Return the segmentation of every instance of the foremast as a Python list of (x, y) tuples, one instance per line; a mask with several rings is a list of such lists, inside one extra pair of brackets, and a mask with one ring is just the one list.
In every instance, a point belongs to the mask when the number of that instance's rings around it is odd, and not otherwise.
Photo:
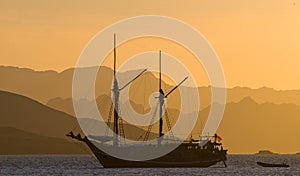
[[(125, 138), (124, 128), (120, 128), (120, 133), (119, 130), (119, 121), (122, 120), (119, 116), (119, 99), (120, 91), (121, 91), (131, 84), (134, 81), (147, 71), (147, 69), (143, 69), (138, 75), (124, 85), (123, 87), (119, 88), (118, 80), (117, 79), (116, 73), (117, 67), (116, 69), (117, 61), (116, 40), (116, 34), (114, 34), (114, 59), (113, 74), (114, 72), (113, 79), (113, 86), (112, 90), (113, 94), (114, 115), (113, 132), (114, 130), (113, 139), (114, 139), (113, 144), (114, 146), (118, 146), (119, 142), (119, 135), (121, 134)], [(122, 127), (121, 125), (120, 127)]]
[(114, 124), (113, 128), (114, 134), (114, 139), (113, 144), (114, 146), (118, 146), (118, 138), (119, 134), (118, 121), (119, 117), (118, 113), (119, 107), (119, 87), (118, 82), (116, 76), (116, 61), (117, 57), (116, 52), (116, 34), (114, 34), (114, 70), (113, 81), (114, 79), (113, 88), (113, 92), (114, 110)]

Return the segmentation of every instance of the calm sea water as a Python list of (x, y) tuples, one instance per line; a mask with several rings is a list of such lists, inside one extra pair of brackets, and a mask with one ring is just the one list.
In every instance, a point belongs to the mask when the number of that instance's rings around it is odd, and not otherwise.
[[(44, 155), (40, 156), (0, 156), (0, 175), (73, 175), (120, 175), (124, 176), (145, 175), (163, 175), (165, 176), (170, 175), (174, 176), (185, 175), (228, 175), (232, 176), (239, 175), (288, 175), (300, 175), (300, 155), (274, 155), (268, 156), (246, 155), (229, 155), (227, 163), (229, 167), (225, 168), (222, 163), (208, 168), (153, 168), (149, 169), (139, 168), (117, 169), (104, 169), (93, 156), (85, 155), (81, 156), (75, 155)], [(256, 165), (256, 161), (260, 161), (278, 163), (287, 162), (292, 167), (286, 168), (264, 168)]]

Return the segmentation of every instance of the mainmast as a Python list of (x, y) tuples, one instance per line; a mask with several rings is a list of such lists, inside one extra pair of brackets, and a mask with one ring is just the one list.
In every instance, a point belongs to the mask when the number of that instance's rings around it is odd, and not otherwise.
[(163, 112), (164, 98), (165, 98), (164, 93), (161, 86), (162, 81), (161, 78), (161, 51), (159, 51), (159, 134), (158, 145), (161, 145), (162, 139), (164, 134), (163, 133), (163, 121), (162, 116), (163, 114), (162, 110)]
[(165, 98), (166, 98), (173, 92), (182, 84), (189, 78), (187, 77), (186, 77), (178, 84), (166, 94), (164, 92), (162, 89), (162, 85), (161, 70), (161, 51), (159, 51), (159, 98), (158, 96), (159, 100), (159, 132), (158, 145), (161, 145), (162, 140), (164, 135), (163, 132), (163, 121), (162, 117), (163, 113), (163, 108), (165, 100)]
[(116, 69), (116, 34), (114, 34), (114, 77), (115, 79)]
[(114, 133), (114, 140), (113, 145), (116, 146), (118, 145), (118, 137), (119, 133), (118, 126), (118, 109), (119, 93), (119, 89), (118, 82), (116, 76), (116, 36), (114, 33), (114, 79), (113, 91), (114, 109), (114, 127), (113, 125)]

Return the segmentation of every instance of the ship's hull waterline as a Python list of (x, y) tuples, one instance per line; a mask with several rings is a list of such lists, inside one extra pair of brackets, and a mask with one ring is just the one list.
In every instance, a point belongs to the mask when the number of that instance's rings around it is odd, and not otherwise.
[(174, 150), (167, 154), (158, 158), (144, 161), (134, 161), (121, 159), (110, 155), (104, 152), (97, 147), (93, 143), (86, 138), (82, 139), (88, 146), (105, 169), (106, 168), (157, 168), (162, 167), (160, 168), (175, 167), (208, 167), (214, 165), (219, 162), (226, 162), (226, 154), (227, 150), (220, 150), (216, 149), (212, 150), (208, 149), (187, 149), (188, 145), (185, 146), (184, 144), (181, 145)]

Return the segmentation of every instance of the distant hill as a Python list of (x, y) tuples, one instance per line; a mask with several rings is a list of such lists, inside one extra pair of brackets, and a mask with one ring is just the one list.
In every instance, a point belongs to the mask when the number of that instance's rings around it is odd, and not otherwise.
[(70, 141), (64, 139), (49, 137), (42, 136), (32, 133), (27, 132), (13, 128), (9, 127), (0, 127), (0, 155), (4, 155), (35, 154), (85, 154), (89, 153), (88, 148), (83, 145)]
[(75, 116), (75, 114), (73, 106), (72, 98), (69, 98), (63, 99), (59, 97), (55, 97), (57, 98), (50, 99), (46, 104), (47, 106), (57, 110), (62, 111), (69, 114), (73, 116)]
[[(262, 148), (266, 148), (278, 153), (295, 153), (299, 151), (300, 145), (299, 139), (300, 137), (300, 106), (292, 104), (279, 104), (267, 103), (259, 104), (249, 97), (247, 97), (240, 101), (241, 102), (227, 104), (224, 116), (219, 128), (218, 132), (223, 138), (224, 145), (230, 149), (229, 153), (255, 153)], [(208, 110), (205, 110), (200, 113), (206, 114)]]
[(66, 138), (65, 134), (72, 130), (77, 124), (77, 122), (75, 118), (63, 112), (52, 109), (42, 104), (27, 97), (8, 92), (0, 91), (0, 154), (85, 154), (90, 151), (83, 145), (75, 142)]
[(258, 153), (255, 154), (260, 155), (273, 155), (278, 153), (274, 153), (268, 150), (259, 150)]
[[(218, 134), (222, 136), (224, 147), (228, 148), (230, 153), (254, 153), (263, 148), (267, 148), (278, 153), (294, 153), (300, 150), (300, 142), (295, 139), (300, 138), (300, 106), (291, 104), (258, 103), (250, 97), (246, 97), (237, 103), (227, 103), (223, 119), (218, 130)], [(200, 133), (203, 128), (209, 113), (210, 107), (207, 107), (200, 112), (198, 120), (192, 133), (195, 139)], [(175, 109), (170, 109), (169, 115), (173, 124), (177, 121), (172, 118), (178, 114)], [(157, 128), (153, 128), (152, 132), (157, 132)]]
[[(229, 153), (254, 153), (262, 148), (267, 148), (277, 153), (294, 153), (300, 150), (300, 142), (296, 141), (300, 136), (299, 129), (300, 119), (300, 106), (289, 104), (278, 104), (268, 103), (258, 104), (248, 96), (239, 102), (227, 104), (224, 116), (218, 131), (219, 135), (223, 137), (224, 147), (229, 149)], [(0, 112), (1, 116), (0, 121), (0, 141), (4, 142), (9, 139), (35, 144), (42, 146), (38, 143), (43, 143), (48, 144), (53, 143), (54, 146), (70, 147), (68, 141), (64, 135), (75, 127), (77, 123), (75, 118), (62, 112), (50, 108), (26, 97), (14, 94), (8, 92), (0, 91)], [(192, 133), (194, 138), (199, 134), (208, 115), (210, 107), (207, 107), (200, 112), (199, 119)], [(137, 139), (146, 132), (142, 129), (139, 129), (128, 124), (124, 124), (124, 130), (127, 136), (132, 139)], [(171, 119), (173, 125), (177, 120), (173, 118), (178, 113), (175, 109), (170, 109), (169, 116)], [(151, 138), (157, 135), (157, 125), (152, 129)], [(2, 146), (17, 145), (13, 140)], [(53, 150), (45, 153), (57, 152), (58, 153), (69, 150)], [(25, 152), (26, 144), (22, 144), (25, 150), (16, 150), (20, 153)], [(36, 150), (42, 152), (48, 150), (42, 147), (44, 149)], [(81, 148), (76, 151), (76, 146), (73, 152), (78, 153)], [(45, 141), (52, 141), (48, 143)]]
[[(23, 95), (34, 99), (42, 103), (66, 112), (72, 114), (69, 106), (63, 107), (65, 103), (57, 101), (60, 99), (64, 100), (72, 97), (72, 81), (74, 68), (67, 69), (59, 73), (55, 71), (35, 71), (31, 69), (14, 67), (0, 66), (0, 90), (3, 90)], [(227, 88), (227, 102), (238, 102), (244, 98), (249, 96), (258, 103), (264, 103), (268, 102), (276, 104), (288, 103), (300, 105), (300, 90), (275, 90), (271, 88), (261, 87), (263, 88), (253, 89), (244, 87)], [(96, 97), (100, 96), (103, 94), (110, 94), (110, 89), (113, 72), (109, 67), (100, 67), (97, 78), (96, 85)], [(141, 85), (146, 85), (146, 89), (148, 87), (157, 88), (157, 77), (152, 74), (144, 74), (142, 79), (138, 79), (136, 86)], [(201, 109), (203, 109), (209, 105), (211, 96), (210, 87), (199, 87), (198, 89), (201, 99)], [(122, 85), (135, 75), (136, 75), (137, 71), (133, 71), (132, 73), (122, 73), (119, 80), (121, 85)], [(163, 82), (163, 86), (166, 91), (170, 90), (171, 86)], [(91, 67), (87, 68), (80, 68), (86, 70), (97, 69), (97, 67)], [(170, 97), (170, 102), (174, 102), (176, 95)], [(147, 90), (146, 95), (152, 92)], [(138, 98), (136, 104), (140, 104)], [(142, 86), (140, 89), (145, 90)]]
[[(232, 88), (227, 90), (228, 100), (224, 116), (218, 132), (223, 138), (225, 147), (230, 149), (229, 153), (254, 153), (262, 148), (266, 148), (278, 153), (296, 153), (300, 147), (300, 142), (297, 140), (300, 136), (300, 90), (290, 90), (280, 91), (269, 88), (252, 89), (243, 87)], [(12, 92), (16, 92), (30, 97), (21, 96), (11, 93), (0, 91), (0, 127), (9, 127), (43, 136), (65, 139), (64, 134), (73, 129), (77, 124), (76, 120), (72, 115), (74, 114), (72, 103), (71, 94), (72, 68), (61, 73), (50, 71), (38, 72), (28, 69), (21, 69), (13, 67), (0, 67), (0, 89), (8, 90)], [(210, 106), (210, 91), (209, 87), (198, 87), (201, 98), (201, 102), (208, 106), (203, 106), (199, 116), (201, 119), (197, 123), (193, 133), (193, 137), (197, 136), (202, 129), (209, 112)], [(139, 87), (139, 85), (148, 87), (146, 83), (153, 82), (152, 86), (157, 88), (157, 79), (153, 74), (147, 73), (132, 85), (132, 90), (145, 90), (145, 87)], [(168, 98), (168, 107), (170, 107), (170, 116), (175, 118), (178, 113), (178, 101), (176, 99), (178, 91)], [(96, 86), (106, 94), (102, 95), (98, 95), (97, 101), (102, 101), (103, 97), (109, 97), (110, 91), (110, 83)], [(130, 103), (140, 111), (146, 110), (141, 108), (142, 103), (139, 92), (133, 91), (132, 96), (137, 98)], [(111, 70), (103, 66), (98, 74), (111, 74)], [(106, 105), (102, 108), (108, 113), (110, 101), (104, 98)], [(101, 79), (108, 83), (112, 77), (102, 75)], [(33, 98), (61, 111), (59, 111), (48, 107), (30, 98)], [(164, 83), (165, 90), (170, 90), (171, 86)], [(126, 127), (129, 131), (133, 128), (126, 123)], [(157, 129), (155, 126), (152, 132), (156, 133)], [(173, 125), (177, 119), (171, 119)], [(147, 96), (152, 91), (146, 90)], [(138, 137), (133, 135), (132, 138)]]
[[(66, 137), (65, 135), (71, 131), (75, 131), (75, 134), (81, 132), (78, 124), (76, 118), (65, 113), (48, 107), (36, 101), (24, 96), (4, 91), (0, 91), (0, 154), (78, 154), (89, 153), (89, 149), (85, 147), (84, 143), (77, 142)], [(127, 133), (126, 137), (133, 139), (139, 138), (141, 134), (145, 134), (144, 130), (130, 125), (124, 124), (124, 129)], [(152, 138), (158, 134), (150, 133), (150, 138)]]
[(252, 89), (248, 87), (241, 87), (237, 86), (237, 87), (227, 89), (227, 97), (228, 97), (227, 101), (230, 102), (238, 102), (245, 98), (246, 97), (250, 97), (256, 102), (260, 104), (264, 103), (285, 104), (291, 104), (300, 105), (300, 90), (276, 90), (272, 88), (264, 87), (259, 88), (255, 89)]
[(0, 91), (0, 125), (6, 127), (11, 127), (25, 131), (37, 134), (44, 136), (60, 138), (65, 138), (64, 135), (73, 129), (77, 124), (76, 118), (73, 117), (65, 113), (48, 107), (38, 102), (24, 96), (2, 91)]
[(63, 97), (71, 97), (71, 87), (73, 72), (72, 68), (59, 73), (55, 71), (35, 71), (31, 69), (25, 68), (12, 67), (0, 66), (0, 90), (3, 90), (23, 95), (39, 101), (43, 103), (47, 102), (51, 98), (58, 97), (56, 96)]

